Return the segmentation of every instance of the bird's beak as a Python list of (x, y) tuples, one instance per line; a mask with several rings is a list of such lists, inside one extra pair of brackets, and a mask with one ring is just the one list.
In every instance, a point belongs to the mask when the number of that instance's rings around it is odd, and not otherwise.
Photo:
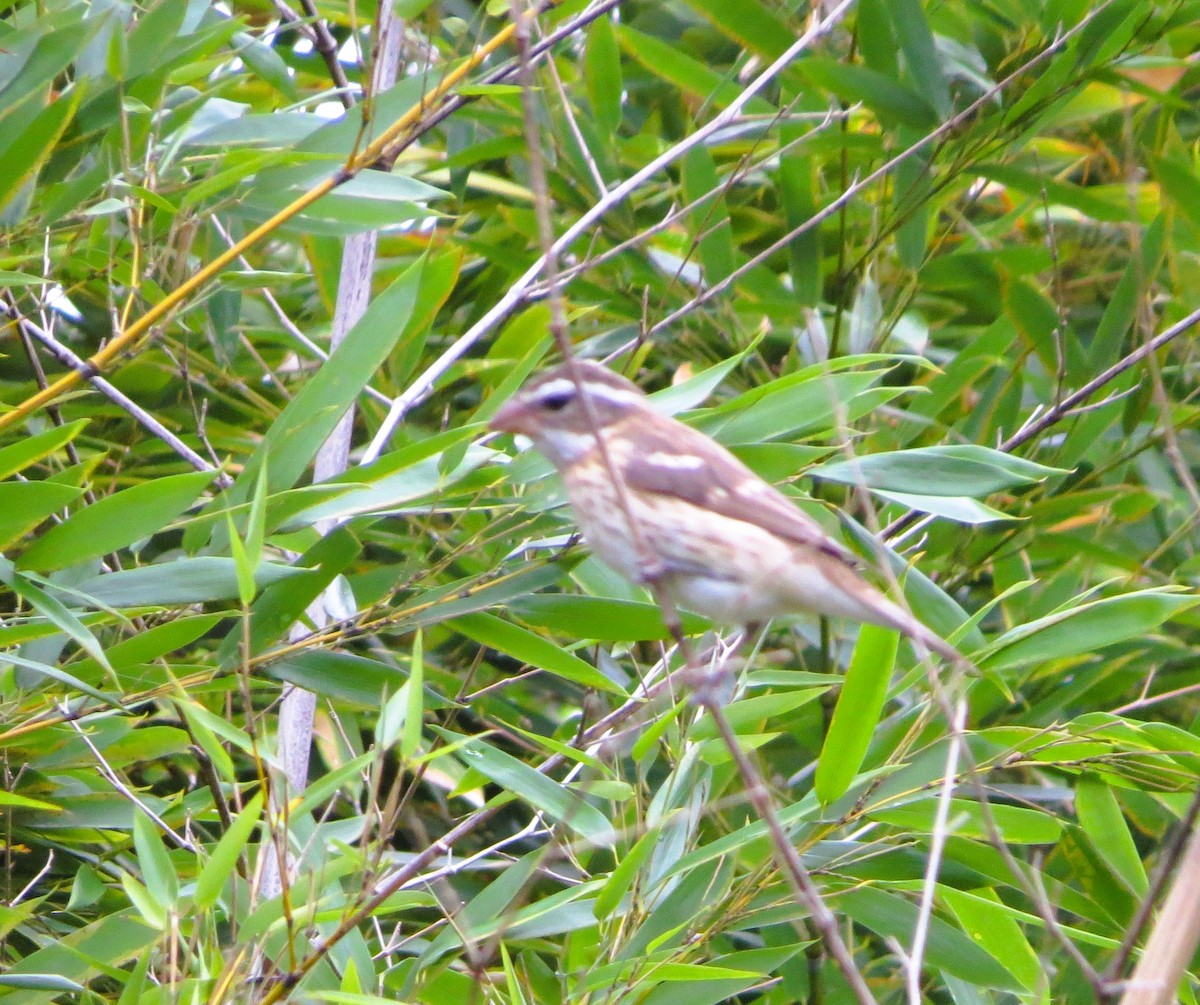
[(526, 434), (525, 421), (528, 417), (528, 408), (526, 404), (517, 398), (511, 398), (497, 411), (487, 425), (491, 431)]

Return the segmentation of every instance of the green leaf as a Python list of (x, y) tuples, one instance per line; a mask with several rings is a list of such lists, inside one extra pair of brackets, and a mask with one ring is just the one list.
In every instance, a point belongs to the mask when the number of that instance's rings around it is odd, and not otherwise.
[(129, 902), (136, 908), (145, 923), (164, 932), (167, 927), (167, 904), (153, 897), (147, 888), (129, 873), (122, 871), (120, 875), (120, 882)]
[(178, 897), (178, 880), (173, 866), (160, 838), (157, 824), (144, 812), (140, 810), (133, 817), (133, 837), (139, 866), (149, 895), (160, 905), (173, 905)]
[[(6, 287), (13, 288), (32, 286), (43, 286), (47, 283), (45, 277), (11, 270), (0, 269), (0, 283)], [(57, 425), (50, 432), (66, 428)], [(86, 420), (80, 420), (79, 424), (86, 425)], [(10, 447), (4, 450), (14, 449)], [(38, 435), (47, 435), (43, 433)]]
[(258, 472), (246, 520), (246, 532), (244, 541), (239, 535), (231, 512), (226, 510), (227, 527), (238, 583), (238, 596), (243, 607), (249, 607), (256, 594), (255, 572), (261, 563), (265, 532), (267, 462), (265, 458)]
[[(788, 244), (789, 272), (797, 305), (810, 309), (805, 318), (805, 329), (817, 328), (822, 318), (817, 312), (821, 299), (822, 255), (821, 227), (810, 227), (797, 235)], [(799, 156), (793, 152), (781, 156), (779, 167), (779, 190), (789, 232), (793, 232), (816, 213), (816, 176), (818, 164), (815, 158)], [(790, 144), (802, 139), (803, 131), (794, 127), (784, 127), (781, 139)]]
[(772, 60), (781, 56), (792, 40), (794, 32), (786, 22), (778, 18), (758, 0), (687, 0), (689, 5), (728, 36), (744, 46)]
[(1181, 159), (1156, 158), (1151, 161), (1155, 175), (1164, 193), (1175, 207), (1189, 220), (1193, 227), (1200, 228), (1200, 209), (1194, 197), (1200, 178), (1190, 164)]
[(589, 27), (584, 55), (584, 71), (589, 105), (593, 115), (605, 134), (616, 134), (622, 119), (622, 109), (621, 105), (623, 86), (619, 49), (611, 19), (602, 15)]
[[(301, 112), (276, 112), (269, 114), (247, 114), (225, 120), (200, 131), (188, 135), (184, 141), (187, 146), (230, 148), (275, 147), (290, 145), (328, 124), (328, 120), (316, 114)], [(184, 207), (197, 197), (194, 190), (185, 198)], [(210, 191), (208, 186), (198, 191), (202, 194)]]
[(897, 503), (907, 508), (968, 525), (976, 525), (1018, 519), (972, 498), (938, 495), (931, 495), (888, 491), (876, 489), (873, 493), (883, 499)]
[(84, 563), (88, 560), (123, 548), (142, 538), (148, 537), (189, 509), (216, 475), (212, 472), (193, 472), (149, 481), (102, 498), (75, 513), (62, 523), (51, 528), (27, 548), (18, 561), (19, 568), (50, 571)]
[[(0, 449), (0, 478), (5, 478), (14, 473), (24, 470), (42, 459), (55, 453), (78, 436), (87, 426), (89, 420), (82, 419), (74, 422), (53, 426), (40, 433), (22, 439), (15, 443)], [(0, 282), (7, 286), (14, 284), (0, 275)], [(45, 280), (38, 279), (39, 284)], [(6, 508), (0, 505), (0, 510)]]
[(405, 716), (400, 741), (400, 753), (402, 758), (411, 759), (419, 752), (422, 733), (424, 709), (423, 693), (424, 687), (424, 651), (423, 632), (419, 629), (414, 633), (412, 646), (409, 678), (401, 690), (406, 699)]
[(408, 678), (402, 670), (385, 663), (348, 653), (319, 650), (308, 650), (289, 655), (268, 664), (265, 670), (272, 676), (321, 695), (357, 703), (365, 707), (379, 708), (382, 696), (386, 693), (395, 694)]
[(829, 428), (835, 423), (835, 410), (877, 385), (884, 374), (881, 370), (826, 373), (819, 368), (811, 368), (777, 380), (766, 386), (744, 394), (703, 415), (695, 424), (725, 445), (756, 444), (783, 436), (796, 436), (813, 433)]
[(830, 92), (843, 101), (852, 104), (861, 102), (877, 114), (884, 123), (905, 125), (920, 130), (926, 130), (938, 125), (936, 113), (924, 98), (899, 82), (867, 67), (843, 64), (826, 57), (810, 57), (796, 63), (797, 70), (813, 84)]
[(725, 360), (650, 395), (650, 399), (656, 411), (672, 416), (700, 406), (737, 366), (741, 364), (757, 344), (758, 340), (752, 345)]
[[(371, 465), (352, 469), (337, 479), (320, 483), (329, 489), (344, 484), (347, 489), (333, 497), (302, 509), (287, 518), (280, 529), (293, 530), (323, 521), (342, 521), (351, 517), (399, 509), (425, 497), (438, 495), (475, 470), (496, 458), (495, 450), (468, 443), (476, 431), (473, 427), (463, 427), (425, 438), (414, 444), (384, 455)], [(458, 461), (450, 470), (443, 470), (443, 460), (448, 452), (459, 444), (467, 444)]]
[(509, 864), (493, 881), (472, 896), (456, 915), (454, 926), (449, 926), (432, 940), (421, 955), (418, 964), (427, 966), (452, 948), (461, 945), (464, 939), (477, 939), (481, 933), (489, 932), (501, 921), (506, 918), (539, 864), (542, 855), (530, 853)]
[[(729, 723), (742, 735), (757, 730), (761, 724), (774, 717), (788, 716), (797, 709), (817, 700), (829, 688), (828, 683), (816, 686), (738, 699), (727, 707), (726, 714)], [(716, 738), (720, 734), (712, 717), (705, 717), (695, 724), (689, 734), (690, 739), (702, 740)]]
[[(193, 558), (179, 558), (155, 565), (103, 574), (85, 579), (74, 585), (73, 593), (102, 605), (120, 608), (145, 606), (168, 607), (234, 599), (239, 591), (235, 562), (232, 558), (214, 557)], [(255, 572), (255, 582), (261, 588), (293, 576), (304, 574), (308, 570), (264, 562)]]
[(918, 0), (895, 0), (890, 6), (890, 12), (905, 60), (906, 75), (915, 85), (917, 90), (941, 119), (948, 118), (953, 110), (949, 86), (943, 74), (930, 27)]
[(712, 154), (704, 145), (697, 145), (686, 153), (683, 163), (683, 188), (685, 200), (692, 202), (705, 198), (701, 209), (693, 214), (694, 220), (690, 225), (693, 239), (698, 245), (704, 280), (709, 285), (715, 285), (729, 276), (737, 264), (728, 211)]
[(294, 101), (299, 97), (298, 89), (286, 63), (273, 46), (267, 45), (247, 33), (238, 32), (231, 40), (232, 45), (237, 47), (237, 54), (258, 76), (288, 99)]
[(53, 102), (0, 152), (4, 160), (5, 168), (0, 177), (0, 208), (4, 207), (13, 197), (40, 169), (65, 131), (77, 109), (83, 90), (81, 86), (76, 86), (66, 95)]
[(486, 613), (476, 613), (456, 618), (448, 623), (449, 627), (484, 645), (494, 648), (532, 666), (543, 669), (581, 685), (620, 695), (625, 694), (609, 678), (586, 662), (528, 630)]
[[(704, 102), (710, 102), (718, 107), (724, 107), (740, 96), (742, 88), (733, 80), (725, 80), (702, 62), (650, 34), (638, 31), (621, 22), (617, 27), (617, 39), (626, 54), (657, 76)], [(756, 96), (744, 107), (749, 114), (770, 115), (776, 111), (770, 103)]]
[[(346, 182), (292, 218), (283, 228), (289, 233), (343, 236), (428, 218), (435, 214), (423, 203), (445, 197), (447, 193), (408, 176), (377, 171), (365, 171)], [(316, 181), (306, 169), (293, 179), (258, 179), (250, 195), (238, 205), (239, 211), (253, 221), (266, 220), (289, 205)], [(327, 174), (332, 165), (326, 166), (317, 161), (320, 175)]]
[(518, 85), (508, 84), (466, 84), (457, 86), (456, 92), (462, 96), (477, 97), (499, 95), (503, 96), (521, 93), (522, 88)]
[[(963, 933), (938, 917), (930, 917), (924, 962), (977, 986), (1010, 991), (1020, 990), (1021, 985), (1002, 963), (977, 946)], [(884, 937), (898, 939), (902, 945), (908, 943), (917, 920), (917, 906), (905, 898), (875, 888), (861, 887), (840, 892), (831, 901), (832, 908)]]
[(898, 649), (899, 633), (873, 625), (862, 625), (817, 765), (813, 786), (822, 803), (829, 804), (841, 798), (847, 791), (858, 773), (881, 715)]
[(128, 51), (135, 54), (142, 71), (146, 72), (160, 65), (160, 60), (170, 59), (172, 47), (178, 45), (187, 11), (169, 0), (160, 0), (147, 6), (145, 13), (137, 19), (128, 36)]
[(255, 595), (254, 570), (247, 556), (244, 545), (235, 528), (231, 515), (226, 510), (226, 515), (230, 544), (236, 577), (238, 598), (243, 607), (248, 607), (252, 601)]
[(1140, 898), (1146, 895), (1148, 881), (1140, 854), (1112, 789), (1095, 775), (1090, 773), (1082, 775), (1075, 787), (1075, 806), (1079, 825), (1103, 860), (1129, 891)]
[[(175, 651), (183, 649), (209, 632), (229, 615), (217, 613), (182, 617), (153, 626), (109, 647), (106, 654), (113, 668), (117, 670), (151, 662)], [(75, 669), (81, 673), (88, 664), (84, 661), (76, 665)]]
[(492, 582), (467, 581), (449, 584), (421, 597), (419, 601), (402, 607), (397, 613), (397, 623), (405, 628), (444, 622), (452, 618), (508, 603), (516, 598), (558, 583), (564, 574), (560, 566), (550, 564), (531, 563)]
[[(516, 598), (508, 607), (515, 617), (528, 624), (549, 629), (568, 638), (607, 641), (665, 640), (671, 637), (663, 623), (661, 610), (656, 604), (595, 597), (560, 594), (541, 594)], [(698, 634), (707, 623), (694, 615), (683, 615), (683, 626), (686, 634)]]
[(1107, 646), (1133, 639), (1140, 639), (1166, 621), (1200, 604), (1200, 597), (1164, 588), (1157, 590), (1146, 590), (1078, 605), (1021, 626), (1006, 633), (994, 642), (991, 654), (977, 661), (980, 668), (994, 671), (1097, 651)]
[(1006, 489), (1043, 481), (1052, 476), (1066, 474), (1064, 470), (1039, 464), (979, 445), (962, 444), (867, 454), (858, 457), (853, 461), (841, 460), (815, 466), (807, 471), (809, 475), (841, 483), (922, 495), (983, 496)]
[(95, 698), (105, 704), (117, 708), (122, 708), (119, 697), (106, 694), (94, 688), (63, 670), (37, 661), (26, 659), (11, 652), (0, 654), (0, 665), (11, 664), (60, 682), (71, 688)]
[[(458, 756), (470, 767), (475, 769), (508, 792), (515, 794), (552, 819), (561, 823), (595, 845), (609, 847), (616, 841), (613, 827), (603, 814), (572, 791), (509, 755), (476, 739), (460, 749)], [(459, 738), (443, 730), (438, 730), (449, 738)]]
[(54, 974), (30, 974), (0, 974), (0, 987), (46, 992), (51, 992), (56, 995), (65, 992), (86, 994), (84, 986), (64, 977)]
[(264, 800), (262, 792), (257, 792), (247, 803), (244, 809), (237, 815), (232, 824), (222, 835), (198, 874), (193, 895), (193, 901), (198, 909), (203, 910), (215, 904), (226, 882), (233, 872), (262, 816)]
[(35, 975), (39, 977), (52, 973), (60, 981), (90, 981), (95, 975), (94, 960), (103, 960), (108, 967), (120, 967), (128, 961), (142, 955), (158, 938), (161, 932), (146, 925), (135, 910), (123, 908), (104, 915), (96, 921), (78, 928), (63, 937), (35, 950), (8, 966), (5, 975), (12, 981)]
[[(1063, 823), (1049, 814), (1039, 810), (1002, 804), (991, 804), (988, 809), (1004, 842), (1015, 844), (1055, 844), (1061, 836), (1064, 828)], [(937, 809), (937, 801), (933, 799), (920, 799), (903, 805), (869, 810), (871, 818), (909, 829), (921, 834), (931, 833)], [(984, 841), (990, 840), (991, 834), (986, 820), (976, 801), (964, 799), (951, 799), (950, 826), (951, 833)]]
[[(251, 607), (248, 645), (250, 654), (257, 654), (282, 640), (296, 622), (303, 619), (310, 605), (360, 557), (363, 545), (345, 526), (339, 526), (320, 538), (293, 563), (299, 574), (268, 585), (259, 581), (264, 588)], [(239, 663), (246, 640), (239, 632), (229, 634), (216, 652), (220, 666), (231, 667)]]
[(1119, 205), (1097, 197), (1092, 191), (1045, 175), (1033, 174), (1010, 165), (984, 164), (975, 166), (974, 170), (983, 177), (1023, 193), (1030, 198), (1038, 200), (1039, 207), (1043, 201), (1068, 207), (1098, 221), (1115, 223), (1128, 220), (1128, 204)]
[(1030, 991), (1034, 991), (1045, 978), (1040, 960), (1030, 944), (1017, 920), (1018, 914), (1002, 903), (993, 889), (986, 887), (965, 891), (942, 885), (937, 895), (950, 907), (964, 932), (982, 949), (998, 960), (1003, 960), (1007, 968)]
[(0, 555), (0, 581), (6, 584), (34, 610), (76, 642), (104, 668), (112, 670), (103, 649), (95, 635), (57, 598), (49, 594), (16, 571), (10, 561)]
[[(20, 49), (14, 51), (20, 67), (4, 68), (10, 72), (0, 89), (0, 122), (20, 108), (23, 101), (31, 96), (44, 94), (46, 89), (79, 55), (89, 40), (100, 27), (101, 18), (82, 19), (77, 11), (69, 11), (69, 20), (61, 27), (44, 32), (38, 25), (34, 29), (40, 37), (28, 54)], [(5, 38), (5, 46), (11, 46), (14, 40)]]
[(620, 860), (609, 876), (595, 900), (593, 912), (598, 921), (603, 921), (613, 915), (628, 892), (650, 853), (660, 840), (662, 834), (656, 829), (652, 829), (643, 834), (629, 851)]
[(294, 486), (332, 430), (382, 364), (404, 330), (404, 323), (414, 309), (423, 265), (423, 259), (406, 270), (377, 297), (326, 362), (302, 387), (267, 431), (229, 494), (234, 505), (248, 500), (260, 471), (270, 457), (268, 484), (272, 493)]
[(83, 488), (49, 481), (12, 481), (0, 483), (0, 547), (4, 547), (22, 538), (31, 530), (50, 516), (63, 510), (83, 493)]

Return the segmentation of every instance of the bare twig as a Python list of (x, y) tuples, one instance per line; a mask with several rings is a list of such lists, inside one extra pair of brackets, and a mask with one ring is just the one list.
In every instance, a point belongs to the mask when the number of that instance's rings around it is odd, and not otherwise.
[(115, 790), (141, 811), (179, 847), (198, 855), (198, 849), (189, 839), (175, 831), (161, 816), (132, 790), (117, 774), (94, 743), (88, 733), (80, 727), (76, 718), (71, 716), (66, 719), (79, 738), (94, 756), (98, 770)]
[(746, 274), (786, 248), (799, 236), (811, 230), (830, 217), (840, 212), (863, 190), (889, 174), (906, 161), (928, 150), (931, 143), (950, 135), (1016, 81), (1026, 77), (1035, 66), (1048, 59), (1067, 44), (1069, 40), (1086, 29), (1093, 19), (1111, 5), (1114, 0), (1106, 0), (1094, 8), (1076, 25), (1061, 35), (1050, 45), (963, 109), (866, 176), (853, 182), (832, 202), (743, 263), (718, 282), (707, 288), (655, 324), (646, 334), (645, 338), (652, 338), (682, 317), (723, 293)]
[[(314, 49), (326, 64), (331, 78), (338, 90), (339, 98), (347, 109), (351, 108), (355, 102), (352, 90), (338, 56), (338, 45), (325, 20), (320, 14), (313, 0), (300, 0), (312, 30)], [(394, 15), (385, 4), (379, 8), (377, 26), (386, 19), (393, 19)], [(385, 16), (385, 8), (388, 12)]]
[(95, 389), (125, 412), (152, 435), (161, 441), (198, 471), (216, 472), (215, 483), (222, 488), (228, 488), (233, 482), (228, 475), (220, 471), (168, 429), (156, 418), (102, 377), (83, 359), (43, 328), (21, 314), (13, 303), (0, 300), (0, 312), (8, 316), (23, 334), (42, 345), (56, 360), (85, 378)]
[[(1028, 442), (1061, 420), (1103, 387), (1131, 368), (1140, 361), (1168, 344), (1200, 323), (1200, 309), (1197, 309), (1161, 333), (1147, 341), (1054, 405), (1029, 420), (1012, 436), (995, 448), (1002, 452), (1009, 453)], [(885, 536), (891, 538), (910, 527), (922, 516), (914, 511), (892, 522), (883, 532)]]
[(955, 707), (945, 767), (938, 799), (917, 922), (913, 935), (911, 950), (907, 958), (907, 984), (910, 1005), (921, 1005), (922, 997), (920, 985), (922, 964), (942, 856), (948, 834), (949, 810), (957, 779), (957, 767), (965, 730), (967, 707), (964, 699), (959, 699)]
[(700, 693), (705, 697), (705, 708), (711, 716), (741, 776), (747, 797), (770, 834), (772, 846), (784, 874), (799, 900), (809, 910), (813, 923), (821, 934), (825, 944), (861, 1005), (873, 1005), (875, 999), (860, 972), (852, 954), (841, 937), (835, 916), (827, 906), (779, 818), (764, 782), (752, 760), (743, 750), (719, 700), (706, 690)]
[[(191, 295), (206, 285), (241, 254), (275, 232), (282, 225), (383, 159), (394, 156), (438, 121), (434, 107), (448, 101), (452, 89), (511, 39), (514, 28), (509, 25), (502, 28), (441, 78), (426, 97), (400, 116), (349, 158), (346, 163), (307, 190), (194, 273), (129, 325), (122, 321), (113, 325), (119, 332), (86, 361), (92, 372), (97, 372), (133, 348)], [(73, 388), (87, 374), (74, 370), (0, 415), (0, 430), (8, 428)], [(544, 0), (544, 6), (553, 7), (562, 0)]]
[[(750, 84), (718, 115), (606, 193), (552, 244), (554, 254), (560, 254), (610, 210), (623, 202), (647, 180), (736, 118), (747, 103), (801, 53), (834, 28), (849, 10), (855, 0), (842, 0), (826, 17), (808, 30)], [(397, 426), (412, 407), (429, 393), (438, 379), (477, 342), (505, 319), (525, 298), (530, 287), (544, 272), (545, 255), (539, 257), (505, 293), (493, 307), (449, 347), (397, 398), (363, 458), (363, 463), (369, 463), (377, 458)]]

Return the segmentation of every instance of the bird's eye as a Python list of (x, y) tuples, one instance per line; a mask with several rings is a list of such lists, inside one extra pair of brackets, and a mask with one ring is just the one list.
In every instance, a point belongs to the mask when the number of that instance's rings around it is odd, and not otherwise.
[(542, 402), (543, 407), (550, 412), (560, 412), (569, 404), (573, 397), (572, 392), (561, 392), (546, 396)]

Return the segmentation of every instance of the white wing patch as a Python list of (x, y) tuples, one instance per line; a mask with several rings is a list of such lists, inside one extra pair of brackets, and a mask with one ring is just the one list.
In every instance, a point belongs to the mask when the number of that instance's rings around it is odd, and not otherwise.
[(698, 470), (704, 467), (705, 463), (703, 458), (689, 454), (677, 454), (658, 451), (648, 454), (644, 459), (646, 463), (662, 468), (681, 471), (690, 470)]

